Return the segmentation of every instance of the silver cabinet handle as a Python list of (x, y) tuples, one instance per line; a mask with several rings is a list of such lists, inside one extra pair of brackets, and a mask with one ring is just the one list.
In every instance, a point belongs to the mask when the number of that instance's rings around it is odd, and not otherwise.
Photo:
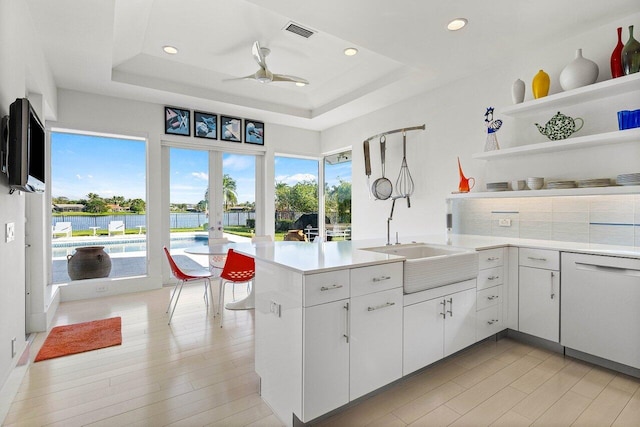
[(346, 343), (349, 343), (350, 328), (349, 313), (349, 304), (348, 302), (342, 307), (344, 308), (346, 313), (345, 318), (345, 332), (343, 335), (346, 341)]
[(439, 314), (442, 315), (443, 319), (446, 319), (446, 300), (442, 300), (442, 302), (440, 303), (443, 307), (442, 310), (443, 311)]
[(555, 273), (553, 272), (551, 272), (551, 296), (550, 294), (551, 299), (554, 299), (555, 295), (554, 286), (554, 281)]
[(493, 300), (499, 297), (496, 295), (490, 295), (492, 296), (488, 296), (487, 299), (492, 301)]
[(389, 276), (383, 276), (379, 277), (373, 278), (373, 282), (379, 282), (391, 279), (391, 277)]
[(326, 291), (331, 290), (338, 289), (343, 287), (343, 285), (339, 285), (335, 284), (329, 287), (323, 286), (320, 289), (320, 291)]
[(487, 322), (489, 325), (493, 325), (493, 324), (498, 322), (498, 319), (494, 319), (490, 320)]
[(491, 257), (487, 258), (487, 261), (495, 261), (501, 259), (498, 257)]
[(528, 256), (528, 259), (536, 261), (547, 261), (547, 259), (542, 257), (536, 257)]
[(450, 305), (450, 310), (447, 311), (448, 314), (449, 312), (450, 317), (453, 317), (453, 312), (452, 314), (453, 306), (453, 300), (451, 297), (448, 301)]
[(395, 302), (387, 302), (387, 303), (377, 306), (373, 307), (369, 306), (367, 309), (368, 312), (373, 311), (384, 308), (389, 307), (395, 305)]
[(490, 276), (486, 279), (491, 280), (495, 280), (500, 278), (500, 276)]

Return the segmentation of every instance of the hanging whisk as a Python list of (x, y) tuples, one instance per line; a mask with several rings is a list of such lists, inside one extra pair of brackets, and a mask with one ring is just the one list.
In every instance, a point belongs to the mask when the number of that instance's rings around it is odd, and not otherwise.
[(403, 157), (401, 166), (400, 171), (398, 177), (396, 181), (396, 190), (399, 196), (407, 199), (408, 207), (410, 207), (410, 197), (414, 191), (414, 182), (412, 178), (407, 164), (406, 155), (406, 134), (407, 133), (403, 132)]

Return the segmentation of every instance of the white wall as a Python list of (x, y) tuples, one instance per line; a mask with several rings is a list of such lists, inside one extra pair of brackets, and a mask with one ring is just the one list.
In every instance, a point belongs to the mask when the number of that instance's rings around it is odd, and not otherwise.
[[(472, 154), (483, 151), (486, 138), (484, 114), (488, 106), (496, 107), (495, 117), (505, 121), (497, 136), (501, 148), (548, 141), (534, 128), (533, 122), (545, 123), (555, 112), (547, 112), (530, 120), (514, 119), (500, 114), (500, 107), (512, 105), (511, 84), (520, 77), (526, 84), (526, 100), (531, 100), (531, 79), (542, 68), (552, 77), (550, 94), (562, 91), (557, 79), (563, 67), (573, 60), (576, 48), (582, 48), (584, 56), (598, 63), (600, 70), (598, 81), (610, 79), (609, 59), (617, 40), (616, 28), (622, 25), (624, 37), (628, 38), (628, 25), (640, 23), (640, 13), (596, 28), (589, 32), (535, 47), (525, 47), (519, 52), (504, 52), (504, 60), (488, 70), (477, 70), (475, 75), (322, 132), (322, 148), (325, 153), (351, 144), (353, 148), (353, 235), (355, 239), (386, 236), (386, 222), (392, 201), (374, 201), (369, 198), (364, 171), (362, 140), (388, 130), (426, 124), (427, 130), (407, 133), (408, 165), (416, 185), (410, 210), (402, 199), (397, 202), (391, 227), (392, 235), (398, 230), (400, 238), (419, 234), (445, 232), (445, 199), (453, 191), (457, 191), (459, 181), (456, 157), (460, 158), (465, 175), (477, 178), (475, 191), (484, 191), (486, 182), (506, 181), (534, 176), (581, 179), (588, 178), (614, 177), (619, 173), (640, 171), (640, 146), (636, 143), (514, 158), (489, 162), (471, 159)], [(564, 114), (585, 119), (585, 126), (576, 136), (617, 130), (616, 110), (640, 108), (640, 101), (628, 97), (619, 101), (608, 100), (563, 109)], [(387, 175), (394, 183), (399, 171), (402, 155), (401, 134), (387, 137)], [(371, 141), (372, 171), (371, 182), (381, 174), (378, 141)]]
[[(10, 196), (6, 176), (0, 175), (0, 225), (2, 230), (0, 242), (0, 394), (0, 420), (7, 408), (6, 395), (9, 399), (19, 383), (19, 378), (9, 376), (26, 347), (25, 332), (25, 237), (27, 233), (25, 222), (26, 197), (43, 197), (39, 195), (27, 195), (17, 192)], [(0, 115), (8, 115), (9, 105), (17, 98), (26, 96), (30, 93), (43, 95), (33, 97), (35, 108), (43, 120), (43, 112), (55, 113), (56, 91), (51, 74), (35, 36), (35, 30), (32, 25), (28, 8), (24, 1), (15, 1), (1, 0), (0, 5), (0, 83)], [(7, 222), (15, 222), (16, 232), (16, 239), (8, 244), (4, 240), (4, 227)], [(11, 356), (11, 341), (16, 338), (16, 357)], [(37, 284), (44, 289), (45, 284), (41, 282)]]

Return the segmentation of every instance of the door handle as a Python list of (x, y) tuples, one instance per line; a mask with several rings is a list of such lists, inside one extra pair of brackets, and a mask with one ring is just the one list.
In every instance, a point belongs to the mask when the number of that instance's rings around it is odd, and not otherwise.
[(349, 304), (347, 301), (343, 307), (345, 310), (345, 332), (343, 335), (346, 341), (346, 343), (349, 343), (350, 330), (349, 311)]
[(453, 307), (453, 300), (451, 297), (448, 301), (450, 305), (450, 310), (447, 311), (448, 314), (449, 312), (450, 317), (453, 317), (453, 311), (452, 313)]
[(555, 273), (553, 272), (551, 272), (551, 299), (554, 299), (555, 295), (554, 286), (554, 281)]
[(446, 300), (442, 300), (440, 304), (444, 307), (442, 307), (442, 312), (439, 314), (442, 315), (443, 319), (446, 319)]

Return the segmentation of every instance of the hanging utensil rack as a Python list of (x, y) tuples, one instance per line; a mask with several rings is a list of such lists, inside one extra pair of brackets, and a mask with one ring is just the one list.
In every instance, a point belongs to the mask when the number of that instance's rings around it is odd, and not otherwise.
[(398, 129), (393, 130), (384, 132), (370, 137), (365, 140), (365, 142), (391, 134), (402, 132), (405, 133), (409, 131), (418, 130), (425, 130), (426, 128), (425, 124), (419, 126), (417, 126)]

